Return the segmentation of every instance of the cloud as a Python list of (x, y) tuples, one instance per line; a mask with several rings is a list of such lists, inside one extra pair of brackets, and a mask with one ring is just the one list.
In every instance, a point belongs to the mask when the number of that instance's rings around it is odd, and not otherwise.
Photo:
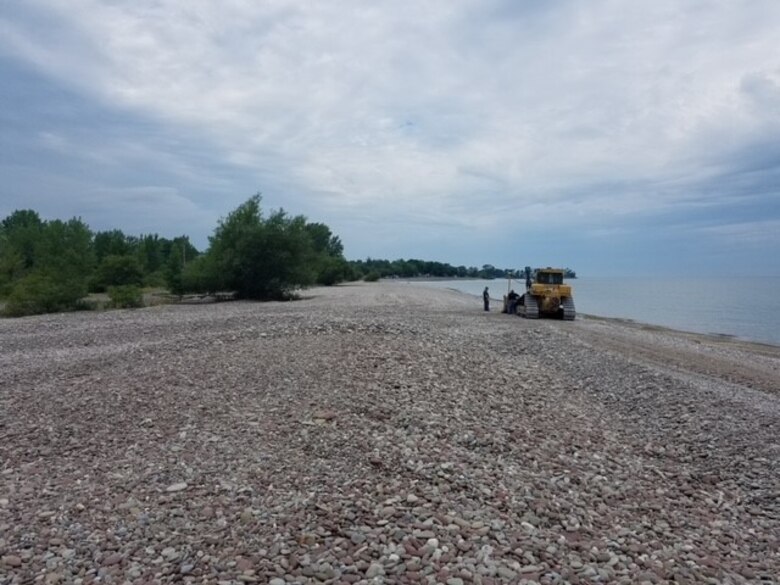
[(697, 231), (703, 235), (718, 239), (720, 241), (726, 241), (729, 245), (741, 248), (758, 248), (762, 250), (771, 249), (777, 249), (780, 244), (780, 219), (770, 219), (755, 221), (731, 223), (702, 227)]
[[(102, 105), (156, 121), (163, 135), (185, 134), (198, 141), (223, 169), (226, 189), (230, 188), (228, 167), (243, 177), (239, 185), (284, 189), (284, 199), (307, 211), (353, 225), (378, 216), (387, 224), (436, 225), (451, 231), (512, 230), (517, 219), (552, 222), (605, 234), (620, 232), (624, 223), (730, 208), (738, 201), (776, 196), (764, 172), (775, 178), (780, 105), (780, 58), (775, 50), (780, 5), (772, 0), (758, 0), (747, 7), (728, 2), (570, 2), (450, 1), (375, 3), (347, 0), (325, 3), (237, 0), (223, 2), (156, 0), (28, 0), (7, 2), (0, 16), (0, 50)], [(186, 146), (140, 136), (98, 149), (106, 165), (153, 161), (189, 184), (205, 181), (211, 164), (192, 164)], [(48, 149), (62, 148), (67, 135), (47, 128), (39, 135)]]

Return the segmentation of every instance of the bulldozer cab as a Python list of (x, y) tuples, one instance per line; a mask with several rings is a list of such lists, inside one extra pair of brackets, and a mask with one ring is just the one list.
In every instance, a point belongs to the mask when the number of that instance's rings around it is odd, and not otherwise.
[(563, 285), (563, 270), (547, 269), (541, 269), (537, 271), (535, 280), (538, 284), (553, 285)]

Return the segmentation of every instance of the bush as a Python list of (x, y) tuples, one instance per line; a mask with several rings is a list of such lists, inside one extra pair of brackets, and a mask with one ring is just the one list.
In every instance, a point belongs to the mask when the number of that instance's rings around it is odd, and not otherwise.
[(178, 282), (172, 280), (169, 284), (172, 293), (181, 295), (185, 292), (206, 293), (219, 291), (224, 286), (220, 279), (219, 271), (212, 255), (205, 255), (197, 257), (194, 261), (187, 264), (181, 271)]
[(375, 282), (379, 280), (380, 279), (380, 275), (379, 273), (375, 271), (371, 271), (364, 276), (363, 279), (366, 282)]
[[(272, 213), (266, 218), (261, 213), (259, 196), (255, 196), (230, 213), (226, 219), (221, 220), (210, 240), (211, 244), (201, 268), (205, 268), (205, 284), (219, 283), (219, 289), (236, 291), (241, 298), (265, 300), (288, 300), (297, 288), (310, 285), (316, 280), (316, 255), (304, 216), (289, 217), (282, 209)], [(183, 271), (184, 288), (189, 289), (190, 268)]]
[(319, 262), (319, 271), (317, 277), (317, 284), (328, 286), (334, 285), (349, 279), (352, 274), (352, 270), (347, 261), (342, 258), (327, 256)]
[(144, 276), (141, 266), (136, 258), (129, 255), (122, 256), (114, 255), (110, 255), (103, 258), (90, 284), (92, 290), (101, 291), (113, 286), (138, 285), (142, 283)]
[(13, 317), (73, 310), (82, 308), (79, 304), (80, 299), (86, 294), (86, 288), (83, 282), (77, 281), (59, 280), (43, 274), (31, 274), (15, 282), (3, 311), (3, 315)]
[(108, 294), (111, 301), (111, 306), (115, 308), (138, 308), (143, 306), (143, 298), (141, 289), (134, 285), (123, 285), (108, 288)]
[(163, 270), (157, 270), (159, 271), (152, 272), (148, 274), (143, 277), (143, 286), (150, 288), (165, 288), (168, 284), (166, 276), (166, 272)]

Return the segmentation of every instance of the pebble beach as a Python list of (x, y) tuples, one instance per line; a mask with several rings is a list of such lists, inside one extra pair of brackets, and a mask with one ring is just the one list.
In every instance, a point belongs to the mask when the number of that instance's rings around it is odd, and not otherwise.
[(482, 310), (481, 298), (406, 283), (378, 282), (306, 290), (300, 301), (280, 303), (231, 302), (201, 305), (166, 305), (137, 310), (61, 314), (0, 321), (0, 585), (216, 583), (325, 584), (548, 584), (780, 583), (780, 347), (586, 316), (573, 321), (529, 320)]

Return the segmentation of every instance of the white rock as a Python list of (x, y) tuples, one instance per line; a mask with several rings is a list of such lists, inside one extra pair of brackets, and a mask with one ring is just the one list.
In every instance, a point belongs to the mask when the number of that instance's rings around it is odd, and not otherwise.
[(366, 577), (370, 579), (375, 577), (380, 576), (385, 574), (384, 567), (380, 564), (374, 561), (369, 567), (366, 572)]

